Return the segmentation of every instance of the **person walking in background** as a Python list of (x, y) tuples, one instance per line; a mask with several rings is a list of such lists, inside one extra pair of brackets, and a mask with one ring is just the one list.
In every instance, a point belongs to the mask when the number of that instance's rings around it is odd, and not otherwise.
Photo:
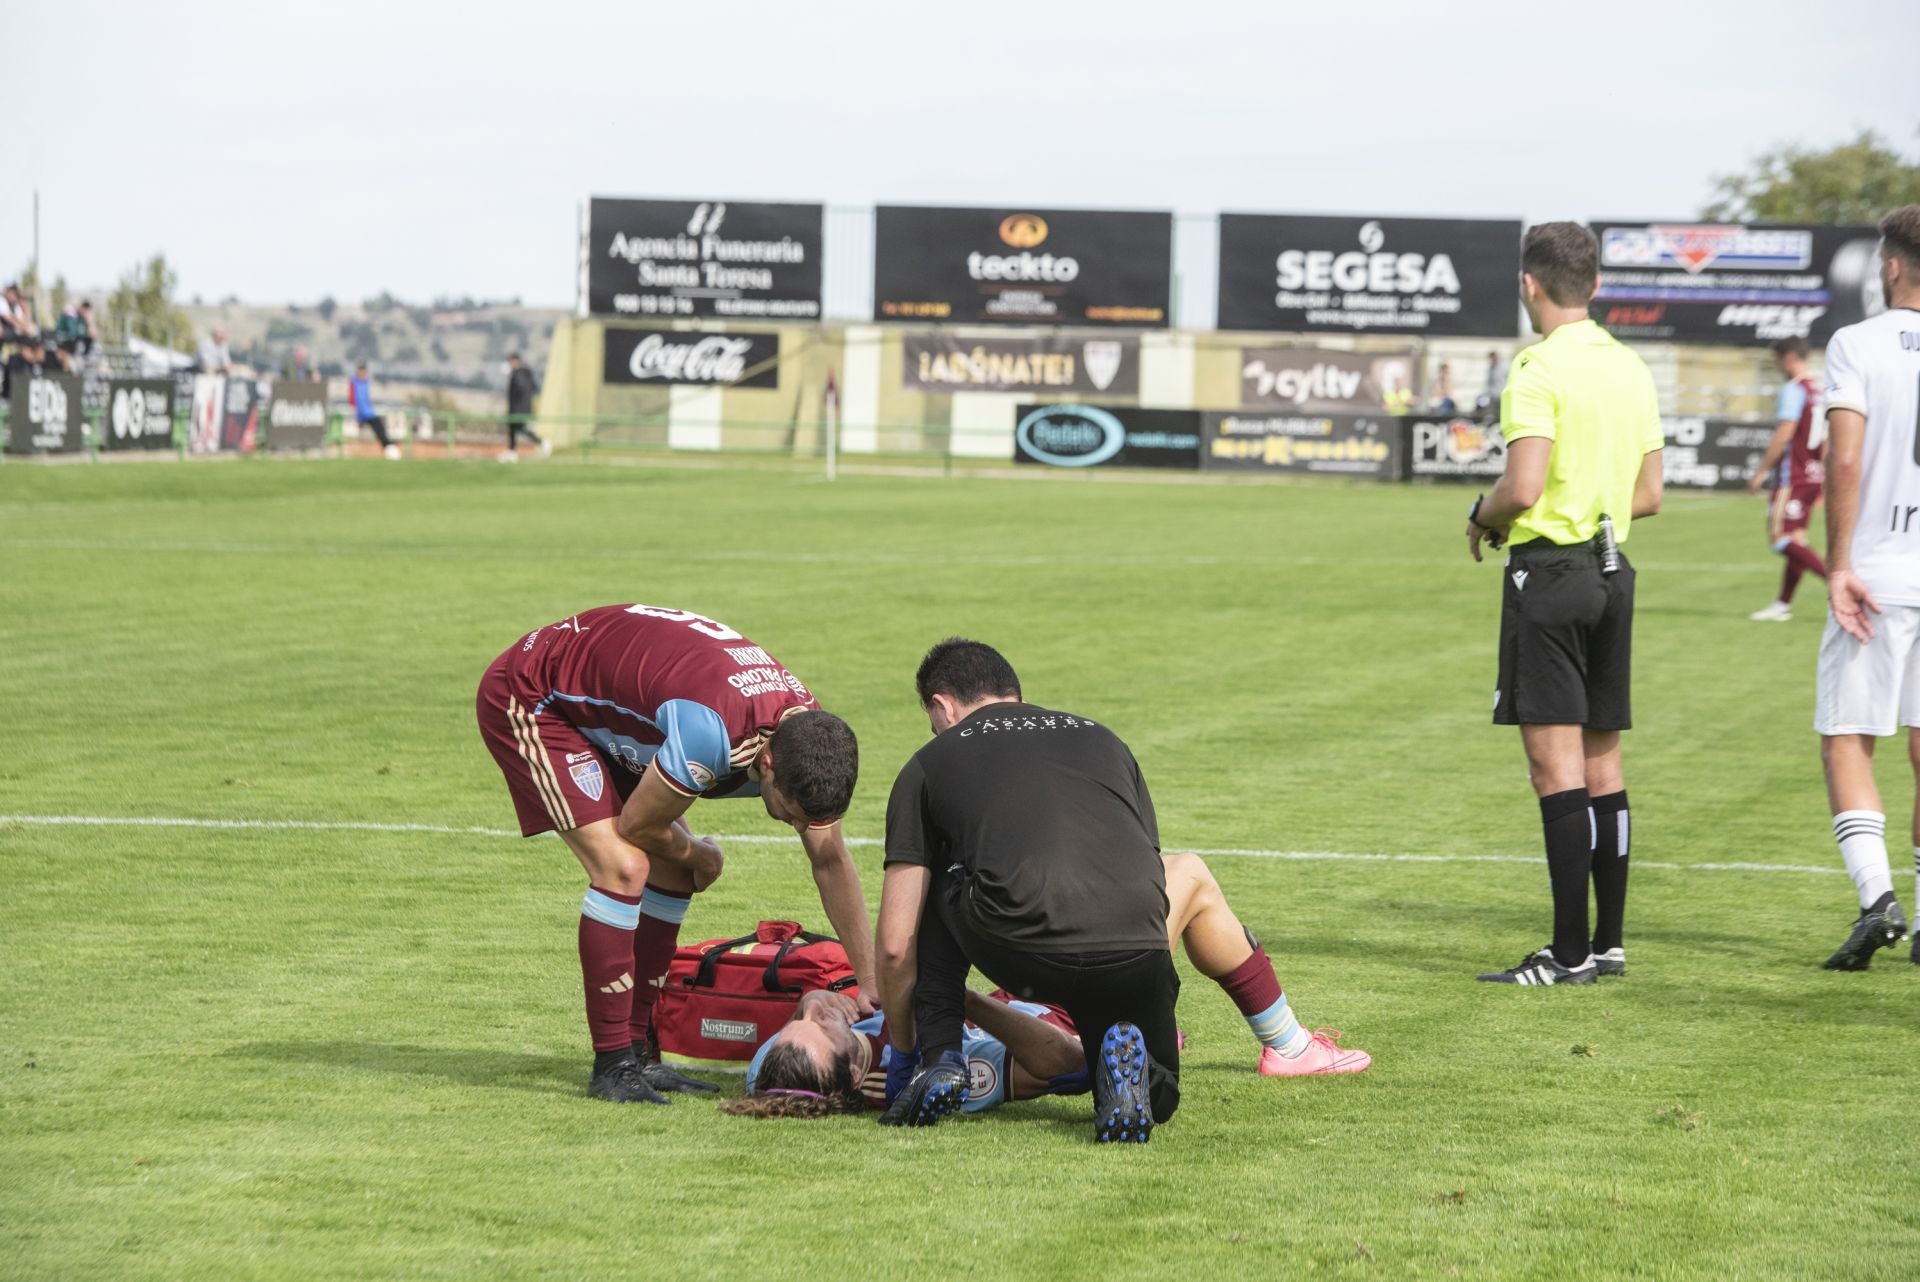
[(509, 373), (507, 387), (507, 448), (499, 457), (502, 462), (518, 462), (518, 438), (523, 435), (537, 447), (544, 458), (550, 453), (550, 447), (528, 424), (534, 410), (534, 398), (539, 391), (537, 376), (523, 361), (519, 352), (509, 354)]
[[(1504, 474), (1488, 495), (1472, 504), (1465, 531), (1470, 555), (1480, 562), (1482, 542), (1511, 543), (1504, 578), (1493, 721), (1518, 726), (1543, 826), (1553, 908), (1553, 940), (1509, 969), (1479, 974), (1480, 981), (1529, 986), (1593, 983), (1597, 974), (1624, 975), (1623, 920), (1628, 878), (1629, 814), (1621, 762), (1620, 733), (1630, 728), (1630, 667), (1636, 572), (1623, 551), (1633, 524), (1661, 510), (1664, 438), (1654, 382), (1641, 358), (1589, 318), (1588, 307), (1598, 284), (1599, 244), (1587, 227), (1565, 221), (1539, 224), (1526, 233), (1522, 255), (1523, 304), (1542, 341), (1520, 353), (1503, 392), (1500, 419), (1507, 450)], [(1598, 914), (1589, 934), (1589, 877)]]
[(1476, 402), (1476, 408), (1481, 418), (1497, 418), (1508, 377), (1508, 367), (1503, 364), (1500, 353), (1496, 350), (1489, 350), (1485, 387)]
[(226, 331), (223, 327), (216, 326), (210, 330), (208, 337), (200, 345), (198, 351), (198, 363), (202, 373), (224, 375), (231, 372), (232, 361)]
[(1439, 363), (1429, 402), (1429, 408), (1434, 413), (1451, 415), (1456, 412), (1457, 407), (1451, 372), (1450, 363), (1444, 361)]
[(356, 420), (362, 428), (371, 431), (379, 443), (386, 459), (399, 459), (401, 455), (399, 448), (390, 438), (384, 417), (378, 414), (371, 393), (367, 365), (362, 362), (356, 365), (354, 375), (350, 383), (350, 391)]
[(1768, 511), (1768, 537), (1773, 550), (1786, 560), (1778, 599), (1748, 616), (1753, 621), (1790, 621), (1791, 603), (1800, 579), (1809, 571), (1824, 580), (1827, 566), (1808, 543), (1806, 533), (1823, 489), (1824, 424), (1817, 387), (1808, 372), (1807, 343), (1800, 338), (1777, 341), (1773, 348), (1777, 367), (1788, 380), (1781, 388), (1777, 402), (1775, 434), (1746, 488), (1756, 495), (1768, 484), (1774, 488)]
[[(1916, 894), (1920, 896), (1920, 203), (1895, 210), (1881, 222), (1880, 275), (1887, 311), (1836, 331), (1826, 352), (1826, 484), (1830, 614), (1818, 656), (1815, 729), (1820, 736), (1835, 839), (1857, 892), (1860, 912), (1846, 940), (1824, 964), (1829, 970), (1867, 970), (1875, 949), (1891, 946), (1907, 933), (1907, 922), (1895, 896), (1885, 837), (1886, 816), (1872, 765), (1876, 740), (1908, 727), (1910, 756), (1916, 775), (1914, 842)], [(1920, 939), (1909, 956), (1920, 963)]]

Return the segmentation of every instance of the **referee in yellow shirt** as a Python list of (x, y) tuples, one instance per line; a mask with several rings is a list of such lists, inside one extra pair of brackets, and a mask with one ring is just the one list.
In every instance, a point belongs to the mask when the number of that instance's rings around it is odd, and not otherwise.
[[(1657, 514), (1661, 504), (1663, 435), (1654, 383), (1642, 360), (1589, 318), (1588, 307), (1598, 283), (1598, 243), (1578, 222), (1553, 222), (1531, 227), (1523, 243), (1521, 289), (1525, 309), (1543, 340), (1517, 355), (1501, 399), (1501, 427), (1508, 447), (1504, 475), (1469, 514), (1466, 536), (1474, 561), (1482, 560), (1482, 543), (1508, 547), (1493, 722), (1519, 726), (1541, 812), (1554, 908), (1553, 941), (1510, 969), (1478, 975), (1482, 981), (1534, 986), (1582, 983), (1626, 971), (1622, 929), (1628, 870), (1629, 820), (1620, 755), (1620, 733), (1630, 727), (1630, 660), (1635, 573), (1624, 552), (1632, 520)], [(1597, 916), (1589, 934), (1588, 879), (1592, 878)]]

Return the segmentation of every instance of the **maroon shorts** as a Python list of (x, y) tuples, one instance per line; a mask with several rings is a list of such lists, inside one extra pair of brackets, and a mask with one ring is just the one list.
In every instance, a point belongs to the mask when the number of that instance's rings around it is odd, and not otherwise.
[(1798, 483), (1789, 488), (1776, 489), (1770, 511), (1770, 523), (1775, 539), (1807, 530), (1810, 525), (1813, 511), (1821, 499), (1823, 488), (1822, 483)]
[(490, 665), (480, 683), (475, 705), (481, 734), (505, 777), (524, 837), (554, 830), (564, 831), (617, 816), (639, 777), (605, 760), (574, 726), (549, 712), (534, 710), (546, 692), (517, 670), (518, 642)]

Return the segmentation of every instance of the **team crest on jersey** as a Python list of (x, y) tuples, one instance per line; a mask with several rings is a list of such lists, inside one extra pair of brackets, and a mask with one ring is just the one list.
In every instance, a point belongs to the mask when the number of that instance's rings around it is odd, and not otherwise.
[(688, 773), (697, 790), (704, 791), (712, 787), (716, 778), (712, 771), (700, 763), (689, 761), (687, 765)]
[(604, 793), (605, 777), (600, 763), (597, 759), (573, 764), (569, 768), (570, 776), (580, 791), (593, 801), (600, 801)]

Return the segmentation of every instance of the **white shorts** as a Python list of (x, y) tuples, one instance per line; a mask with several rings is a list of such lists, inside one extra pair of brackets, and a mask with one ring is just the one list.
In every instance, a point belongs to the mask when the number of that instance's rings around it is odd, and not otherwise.
[(1843, 631), (1829, 614), (1819, 653), (1814, 729), (1821, 735), (1869, 735), (1883, 737), (1897, 733), (1898, 726), (1920, 727), (1920, 606), (1886, 605), (1882, 614), (1869, 616), (1876, 634), (1865, 646)]

